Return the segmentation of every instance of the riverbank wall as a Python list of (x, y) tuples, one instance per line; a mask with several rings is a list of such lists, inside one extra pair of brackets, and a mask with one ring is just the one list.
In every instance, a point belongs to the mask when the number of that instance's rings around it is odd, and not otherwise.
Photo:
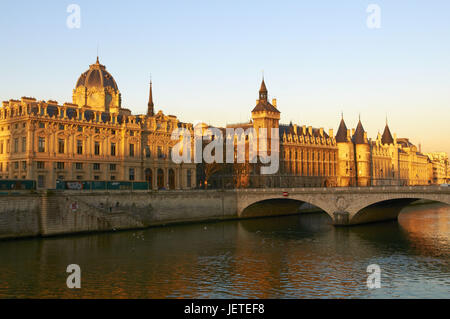
[(119, 191), (82, 193), (74, 191), (31, 193), (18, 193), (0, 196), (0, 239), (40, 236), (45, 237), (50, 236), (88, 232), (108, 231), (144, 228), (169, 224), (203, 221), (223, 220), (237, 218), (236, 201), (236, 194), (231, 191), (181, 191), (159, 192), (137, 191), (129, 192)]
[[(184, 190), (182, 191), (161, 191), (157, 192), (141, 191), (96, 191), (90, 192), (68, 191), (48, 191), (37, 193), (18, 192), (0, 196), (0, 239), (10, 239), (28, 237), (43, 237), (92, 232), (113, 231), (131, 229), (141, 229), (149, 227), (183, 223), (217, 221), (244, 218), (264, 217), (268, 215), (265, 209), (256, 210), (249, 216), (238, 216), (237, 198), (235, 190)], [(304, 210), (310, 212), (311, 206), (303, 203), (303, 206), (277, 203), (277, 207), (281, 215), (297, 214)]]

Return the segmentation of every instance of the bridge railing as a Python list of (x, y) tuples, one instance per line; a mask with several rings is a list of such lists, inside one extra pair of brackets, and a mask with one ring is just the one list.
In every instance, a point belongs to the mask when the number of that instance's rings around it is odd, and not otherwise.
[(251, 188), (304, 188), (311, 187), (315, 188), (320, 187), (372, 187), (395, 186), (425, 186), (430, 184), (426, 181), (417, 181), (412, 183), (407, 180), (402, 179), (368, 178), (364, 179), (350, 178), (344, 178), (341, 180), (335, 176), (303, 176), (278, 174), (276, 175), (216, 175), (205, 182), (201, 180), (197, 188), (202, 189), (228, 189)]

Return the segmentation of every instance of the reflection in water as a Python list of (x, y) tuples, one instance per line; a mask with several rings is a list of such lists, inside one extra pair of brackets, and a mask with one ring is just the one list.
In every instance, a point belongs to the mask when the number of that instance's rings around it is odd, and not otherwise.
[[(338, 298), (359, 297), (385, 298), (398, 297), (424, 297), (449, 298), (450, 276), (450, 207), (435, 205), (408, 207), (399, 217), (399, 223), (391, 222), (345, 228), (333, 228), (327, 214), (308, 214), (293, 216), (156, 228), (146, 230), (93, 235), (0, 242), (0, 297), (124, 298), (305, 298), (328, 297)], [(75, 263), (82, 268), (82, 290), (66, 289), (66, 266)], [(382, 271), (382, 289), (368, 290), (366, 286), (368, 264), (379, 264)]]

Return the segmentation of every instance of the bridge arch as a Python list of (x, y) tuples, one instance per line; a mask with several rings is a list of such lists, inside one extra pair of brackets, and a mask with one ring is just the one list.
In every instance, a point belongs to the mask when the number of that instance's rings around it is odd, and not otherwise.
[[(450, 188), (446, 187), (422, 186), (408, 187), (390, 186), (384, 187), (319, 188), (289, 188), (267, 189), (256, 189), (236, 190), (237, 198), (237, 213), (238, 217), (245, 217), (246, 209), (253, 204), (269, 200), (278, 200), (287, 197), (289, 199), (311, 204), (324, 211), (332, 218), (335, 225), (352, 225), (379, 221), (391, 219), (396, 219), (402, 208), (416, 200), (424, 199), (439, 202), (450, 205)], [(379, 210), (375, 215), (375, 209), (382, 207), (383, 211)]]
[[(277, 194), (265, 194), (263, 195), (259, 194), (251, 197), (251, 195), (243, 197), (238, 200), (238, 216), (241, 218), (288, 215), (300, 213), (298, 210), (302, 204), (308, 204), (318, 211), (322, 211), (327, 214), (330, 218), (334, 218), (332, 214), (333, 210), (325, 204), (326, 202), (316, 197), (312, 196), (298, 194), (287, 197)], [(260, 209), (260, 211), (255, 211), (255, 209)]]
[(424, 195), (414, 194), (394, 194), (385, 199), (371, 199), (361, 205), (350, 212), (349, 220), (349, 224), (352, 225), (368, 223), (389, 220), (395, 220), (404, 208), (414, 202), (420, 200), (429, 200), (438, 203), (450, 205), (450, 201), (448, 200), (437, 198), (433, 195), (423, 194)]

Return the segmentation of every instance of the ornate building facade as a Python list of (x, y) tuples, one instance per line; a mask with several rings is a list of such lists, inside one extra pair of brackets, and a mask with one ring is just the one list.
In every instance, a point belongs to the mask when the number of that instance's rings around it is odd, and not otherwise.
[[(268, 129), (267, 144), (270, 151), (272, 140), (270, 129), (276, 129), (279, 136), (279, 171), (274, 175), (260, 175), (261, 163), (251, 163), (249, 157), (249, 141), (245, 141), (246, 157), (244, 163), (223, 164), (191, 163), (175, 164), (171, 159), (171, 149), (178, 142), (171, 139), (172, 132), (178, 128), (185, 128), (194, 136), (193, 124), (180, 122), (177, 117), (154, 111), (152, 82), (150, 85), (146, 115), (133, 115), (130, 110), (122, 107), (121, 94), (115, 80), (98, 59), (79, 77), (72, 95), (72, 103), (59, 104), (55, 101), (39, 101), (29, 97), (3, 102), (0, 111), (0, 180), (34, 180), (39, 188), (55, 188), (58, 181), (148, 181), (150, 189), (182, 189), (212, 185), (218, 187), (303, 187), (405, 185), (423, 185), (444, 183), (449, 177), (448, 158), (439, 153), (425, 155), (406, 138), (399, 138), (391, 134), (387, 121), (383, 134), (379, 134), (374, 140), (368, 138), (360, 119), (355, 129), (349, 130), (342, 116), (336, 135), (331, 128), (327, 133), (323, 128), (294, 124), (280, 124), (280, 112), (275, 99), (269, 102), (267, 87), (263, 78), (256, 103), (251, 112), (251, 120), (245, 123), (230, 124), (220, 130), (225, 134), (227, 128), (253, 129), (258, 133), (261, 128)], [(202, 131), (209, 127), (203, 123)]]
[(172, 146), (177, 142), (171, 140), (171, 134), (174, 129), (182, 127), (192, 131), (192, 124), (182, 123), (175, 116), (165, 115), (161, 110), (155, 114), (151, 82), (147, 115), (132, 115), (130, 110), (122, 108), (120, 91), (114, 79), (98, 59), (80, 76), (73, 91), (73, 102), (60, 105), (55, 101), (38, 101), (33, 98), (24, 97), (20, 100), (11, 100), (2, 103), (0, 110), (0, 179), (19, 179), (36, 180), (38, 188), (55, 188), (56, 181), (90, 181), (149, 181), (152, 189), (175, 189), (195, 187), (195, 164), (174, 164), (169, 156)]
[(235, 177), (233, 183), (234, 187), (270, 187), (335, 186), (346, 187), (350, 186), (415, 185), (425, 185), (442, 183), (447, 173), (445, 161), (439, 160), (432, 160), (406, 138), (397, 138), (396, 134), (392, 135), (387, 121), (382, 135), (379, 133), (375, 140), (369, 139), (360, 119), (355, 130), (347, 129), (343, 116), (335, 137), (331, 128), (327, 134), (323, 128), (314, 128), (310, 126), (293, 124), (286, 125), (279, 124), (280, 114), (275, 98), (269, 103), (267, 87), (263, 79), (256, 104), (251, 113), (251, 119), (248, 123), (230, 124), (227, 128), (240, 128), (244, 129), (253, 128), (257, 131), (261, 128), (277, 128), (279, 132), (280, 144), (279, 152), (280, 158), (280, 165), (279, 172), (273, 176), (259, 176), (257, 166), (247, 163), (234, 165), (233, 173)]

